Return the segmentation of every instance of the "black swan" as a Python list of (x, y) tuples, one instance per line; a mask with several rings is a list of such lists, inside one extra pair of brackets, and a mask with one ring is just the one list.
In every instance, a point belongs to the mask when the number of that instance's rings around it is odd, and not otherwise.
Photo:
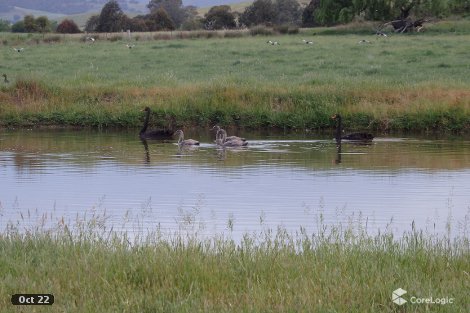
[(184, 134), (182, 130), (177, 130), (174, 134), (175, 136), (179, 134), (178, 145), (198, 145), (200, 144), (199, 141), (194, 140), (192, 139), (188, 139), (184, 140)]
[(145, 114), (145, 118), (143, 127), (140, 131), (138, 136), (142, 139), (172, 139), (174, 133), (170, 130), (164, 130), (166, 129), (147, 131), (147, 130), (149, 122), (150, 113), (151, 111), (149, 107), (145, 107), (143, 111), (147, 112)]
[(336, 114), (332, 116), (332, 119), (337, 120), (336, 134), (335, 137), (337, 143), (341, 143), (341, 140), (358, 141), (364, 142), (368, 141), (372, 141), (374, 137), (372, 134), (359, 132), (357, 133), (353, 133), (343, 136), (341, 136), (343, 131), (342, 126), (342, 120), (340, 114)]
[(236, 147), (247, 146), (248, 144), (248, 142), (241, 139), (225, 140), (227, 139), (227, 135), (225, 130), (224, 129), (220, 129), (220, 137), (216, 138), (216, 140), (217, 144), (226, 147)]
[[(212, 130), (216, 130), (216, 141), (214, 142), (219, 143), (217, 142), (221, 141), (221, 134), (222, 136), (221, 130), (223, 130), (220, 126), (216, 125), (212, 128)], [(226, 141), (237, 140), (246, 141), (246, 139), (241, 137), (235, 136), (226, 136), (226, 138), (224, 142)]]

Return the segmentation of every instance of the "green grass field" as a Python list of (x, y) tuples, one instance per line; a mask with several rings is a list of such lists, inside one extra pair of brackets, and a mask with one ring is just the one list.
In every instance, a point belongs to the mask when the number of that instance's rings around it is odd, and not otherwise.
[[(104, 215), (65, 226), (61, 220), (52, 231), (41, 227), (28, 227), (25, 234), (21, 220), (0, 234), (0, 270), (3, 274), (0, 286), (0, 306), (3, 312), (69, 312), (339, 312), (467, 312), (470, 305), (468, 294), (470, 283), (470, 254), (468, 236), (468, 224), (460, 225), (458, 237), (437, 236), (412, 229), (397, 237), (387, 231), (374, 235), (366, 234), (364, 223), (330, 226), (320, 224), (317, 232), (310, 234), (301, 228), (294, 235), (281, 228), (248, 234), (239, 243), (230, 239), (230, 220), (228, 224), (226, 237), (203, 238), (193, 233), (163, 234), (157, 229), (139, 238), (137, 245), (130, 243), (132, 237), (110, 231), (104, 227)], [(10, 304), (10, 296), (16, 293), (49, 293), (54, 295), (55, 303), (49, 307), (15, 307)], [(452, 298), (452, 304), (411, 304), (411, 296), (427, 298)], [(391, 302), (392, 291), (401, 287), (409, 292), (404, 297), (409, 303), (399, 306)]]
[[(102, 35), (94, 44), (77, 40), (77, 37), (55, 35), (45, 43), (43, 37), (6, 34), (0, 47), (0, 72), (8, 74), (10, 84), (3, 83), (0, 92), (0, 124), (5, 126), (34, 125), (137, 126), (140, 122), (135, 115), (146, 104), (156, 110), (163, 125), (169, 118), (176, 119), (180, 125), (222, 122), (232, 125), (255, 127), (320, 128), (330, 127), (329, 115), (341, 111), (346, 118), (347, 127), (354, 128), (440, 130), (464, 131), (470, 129), (470, 79), (468, 63), (470, 33), (467, 28), (469, 22), (445, 22), (437, 25), (431, 25), (428, 32), (379, 38), (373, 35), (350, 35), (351, 30), (338, 28), (330, 35), (333, 29), (303, 30), (299, 35), (247, 36), (229, 38), (214, 32), (214, 38), (155, 40), (147, 34), (134, 34), (131, 41), (136, 47), (127, 49), (127, 35)], [(158, 38), (187, 37), (187, 33), (153, 34)], [(267, 45), (266, 40), (278, 40), (279, 46)], [(313, 40), (315, 45), (305, 45), (301, 39)], [(18, 54), (12, 47), (24, 47), (24, 51)], [(372, 44), (358, 44), (361, 39), (368, 39)]]

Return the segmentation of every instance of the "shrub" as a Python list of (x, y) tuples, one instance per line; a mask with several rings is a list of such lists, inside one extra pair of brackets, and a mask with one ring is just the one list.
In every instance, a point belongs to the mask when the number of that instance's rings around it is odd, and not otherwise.
[(59, 33), (66, 33), (68, 34), (79, 33), (81, 32), (77, 25), (74, 21), (69, 19), (65, 19), (57, 26), (57, 30), (55, 30)]
[(152, 37), (156, 40), (168, 40), (172, 39), (171, 36), (171, 34), (164, 32), (166, 33), (157, 33)]
[(242, 31), (236, 30), (238, 31), (225, 31), (224, 36), (224, 37), (229, 38), (243, 37), (245, 33), (246, 32)]
[(113, 35), (109, 37), (108, 40), (112, 42), (119, 41), (123, 39), (123, 36), (121, 35)]
[(290, 26), (288, 30), (288, 34), (298, 34), (299, 32), (299, 27), (297, 26)]
[(62, 37), (59, 35), (54, 35), (52, 36), (48, 36), (43, 39), (44, 42), (47, 43), (56, 43), (61, 41)]
[(284, 24), (285, 25), (278, 25), (274, 26), (274, 31), (278, 32), (282, 34), (287, 34), (289, 29), (289, 26)]
[(250, 29), (250, 33), (252, 36), (261, 35), (267, 36), (269, 35), (273, 35), (274, 33), (275, 32), (271, 29), (266, 27), (266, 26), (259, 25), (251, 28)]

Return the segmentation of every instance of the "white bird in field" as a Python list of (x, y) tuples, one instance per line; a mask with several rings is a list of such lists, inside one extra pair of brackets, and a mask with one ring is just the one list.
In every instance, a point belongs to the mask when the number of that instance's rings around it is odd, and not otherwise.
[(23, 48), (13, 48), (13, 50), (15, 50), (17, 52), (21, 52), (25, 49)]
[(86, 40), (90, 41), (94, 43), (95, 42), (95, 38), (91, 37), (86, 37)]
[(387, 37), (389, 36), (385, 33), (380, 31), (377, 31), (376, 34), (378, 36)]
[(363, 39), (358, 42), (360, 44), (364, 44), (364, 43), (368, 44), (372, 43), (370, 41)]
[(273, 44), (273, 41), (269, 40), (265, 43), (269, 44)]
[(131, 45), (132, 44), (126, 44), (126, 46), (130, 49), (134, 48), (135, 46), (135, 44)]
[(270, 44), (272, 45), (280, 45), (280, 43), (276, 41), (275, 41)]
[(312, 41), (308, 41), (304, 39), (302, 41), (306, 44), (314, 44)]

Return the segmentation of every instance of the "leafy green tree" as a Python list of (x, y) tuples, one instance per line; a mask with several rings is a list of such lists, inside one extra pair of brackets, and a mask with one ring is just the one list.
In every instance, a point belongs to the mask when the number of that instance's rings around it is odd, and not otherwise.
[(130, 20), (129, 27), (130, 30), (134, 32), (144, 32), (149, 31), (149, 29), (146, 23), (146, 19), (144, 17), (140, 16), (136, 16)]
[[(311, 0), (310, 4), (306, 7), (303, 13), (303, 26), (327, 25), (331, 25), (350, 22), (355, 16), (360, 16), (368, 20), (385, 21), (389, 21), (397, 19), (414, 19), (425, 16), (435, 16), (439, 17), (450, 13), (450, 0)], [(465, 2), (470, 0), (461, 0)]]
[(43, 33), (50, 32), (51, 30), (51, 23), (47, 17), (45, 16), (39, 16), (35, 21), (37, 31)]
[(449, 14), (450, 10), (449, 1), (447, 0), (423, 0), (420, 4), (416, 6), (416, 8), (413, 13), (417, 16), (430, 16), (443, 17)]
[(37, 31), (38, 29), (33, 15), (26, 15), (23, 20), (24, 22), (24, 31), (29, 33), (33, 33)]
[(334, 25), (340, 22), (340, 12), (345, 9), (349, 9), (353, 7), (352, 0), (320, 0), (320, 6), (315, 12), (315, 18), (323, 25)]
[(354, 17), (353, 8), (351, 7), (345, 7), (347, 8), (343, 8), (339, 11), (338, 18), (338, 22), (344, 24), (348, 23), (352, 21)]
[(15, 33), (23, 33), (25, 32), (25, 28), (24, 21), (23, 22), (22, 20), (17, 22), (12, 25), (11, 31)]
[(204, 19), (205, 23), (211, 22), (213, 29), (221, 29), (226, 28), (230, 29), (236, 27), (235, 16), (231, 11), (231, 7), (227, 5), (220, 5), (211, 7), (209, 11), (205, 14)]
[(161, 8), (163, 8), (167, 13), (177, 28), (184, 22), (186, 13), (183, 5), (182, 0), (151, 0), (147, 6), (151, 13)]
[(198, 30), (203, 28), (204, 23), (204, 19), (200, 18), (202, 17), (195, 16), (197, 17), (186, 19), (181, 26), (182, 29), (185, 30)]
[(311, 0), (310, 2), (305, 8), (302, 14), (302, 26), (305, 27), (309, 27), (320, 26), (320, 22), (319, 24), (314, 17), (314, 13), (316, 9), (320, 6), (320, 0)]
[(399, 14), (399, 10), (394, 12), (393, 2), (389, 0), (353, 0), (353, 5), (355, 14), (360, 16), (361, 14), (367, 20), (382, 21), (394, 19)]
[(272, 24), (272, 23), (276, 17), (276, 10), (274, 5), (271, 0), (255, 0), (251, 5), (246, 8), (240, 17), (240, 22), (246, 26), (250, 26), (264, 24)]
[(188, 5), (190, 6), (186, 6), (182, 9), (184, 9), (184, 21), (189, 20), (195, 19), (198, 18), (198, 10), (196, 6)]
[(97, 30), (97, 27), (99, 23), (99, 15), (92, 15), (87, 21), (85, 25), (85, 29), (83, 29), (87, 32), (93, 32)]
[(449, 0), (449, 4), (448, 2), (449, 7), (449, 11), (454, 14), (469, 14), (470, 12), (470, 0)]
[(300, 24), (301, 20), (302, 11), (299, 2), (295, 0), (276, 0), (274, 4), (277, 13), (274, 22), (279, 25), (284, 24), (289, 24), (296, 25)]
[(11, 30), (11, 28), (10, 23), (6, 20), (4, 20), (0, 19), (0, 32), (6, 32)]
[(154, 11), (150, 14), (150, 18), (153, 22), (155, 28), (151, 30), (159, 31), (166, 30), (174, 30), (175, 28), (175, 24), (172, 20), (168, 13), (166, 12), (164, 8), (160, 8)]
[(96, 31), (101, 32), (117, 32), (122, 30), (123, 24), (123, 20), (124, 14), (117, 1), (115, 0), (111, 0), (105, 4), (99, 16), (98, 23), (97, 28), (96, 26)]

